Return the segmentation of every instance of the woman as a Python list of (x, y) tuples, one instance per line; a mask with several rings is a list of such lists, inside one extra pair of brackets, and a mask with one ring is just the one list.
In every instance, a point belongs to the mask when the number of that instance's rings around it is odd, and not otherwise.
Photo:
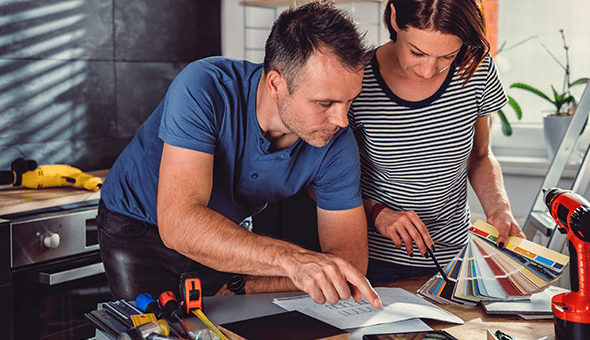
[[(370, 261), (367, 277), (375, 284), (413, 276), (434, 274), (437, 270), (426, 249), (436, 249), (436, 257), (443, 266), (455, 257), (467, 241), (470, 216), (467, 200), (467, 177), (477, 195), (489, 222), (501, 232), (497, 245), (503, 249), (509, 235), (525, 237), (513, 216), (505, 190), (499, 165), (489, 147), (492, 114), (508, 102), (489, 52), (489, 44), (486, 40), (483, 14), (478, 0), (388, 0), (383, 18), (390, 32), (391, 41), (377, 48), (371, 64), (365, 70), (362, 93), (351, 106), (349, 113), (350, 125), (355, 133), (361, 154), (363, 195), (369, 224)], [(413, 256), (416, 250), (423, 256)]]

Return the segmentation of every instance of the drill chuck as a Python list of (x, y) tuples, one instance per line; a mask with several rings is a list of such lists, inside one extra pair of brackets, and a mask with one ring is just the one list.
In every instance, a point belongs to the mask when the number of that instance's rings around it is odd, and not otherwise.
[(569, 229), (582, 241), (590, 241), (590, 203), (584, 198), (571, 191), (554, 188), (547, 190), (543, 190), (545, 195), (545, 203), (548, 208), (551, 215), (564, 232)]

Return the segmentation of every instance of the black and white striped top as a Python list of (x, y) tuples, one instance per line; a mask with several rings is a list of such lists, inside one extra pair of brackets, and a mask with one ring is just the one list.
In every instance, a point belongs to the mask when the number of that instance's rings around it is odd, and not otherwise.
[[(431, 97), (419, 102), (404, 101), (392, 93), (380, 75), (376, 58), (366, 68), (360, 96), (353, 102), (349, 112), (350, 125), (355, 134), (361, 155), (362, 175), (361, 181), (364, 198), (381, 203), (395, 210), (414, 210), (425, 224), (436, 246), (437, 260), (445, 264), (452, 260), (460, 251), (460, 246), (466, 243), (470, 217), (467, 201), (467, 184), (466, 161), (473, 147), (474, 123), (477, 118), (493, 113), (505, 105), (507, 100), (492, 60), (489, 54), (466, 85), (452, 69), (440, 89)], [(391, 240), (376, 232), (369, 232), (369, 254), (371, 258), (414, 267), (434, 267), (432, 260), (423, 258), (414, 244), (414, 252), (417, 256), (409, 257), (404, 247), (397, 249)], [(451, 244), (445, 248), (440, 241)]]

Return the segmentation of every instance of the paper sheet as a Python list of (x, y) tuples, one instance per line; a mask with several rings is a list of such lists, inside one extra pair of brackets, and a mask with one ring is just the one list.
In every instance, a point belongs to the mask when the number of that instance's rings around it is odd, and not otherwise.
[(560, 287), (550, 286), (541, 292), (531, 295), (529, 299), (520, 301), (508, 301), (486, 302), (482, 302), (483, 306), (487, 313), (492, 314), (539, 314), (545, 313), (546, 314), (552, 314), (551, 303), (552, 297), (557, 294), (569, 292), (569, 290)]
[(380, 287), (375, 289), (382, 299), (382, 307), (377, 310), (364, 298), (358, 303), (351, 298), (333, 305), (328, 303), (321, 305), (314, 302), (308, 295), (274, 299), (273, 302), (288, 311), (297, 310), (303, 313), (342, 329), (347, 329), (363, 327), (415, 318), (428, 318), (453, 323), (464, 324), (463, 320), (451, 313), (411, 293), (400, 288), (388, 288)]

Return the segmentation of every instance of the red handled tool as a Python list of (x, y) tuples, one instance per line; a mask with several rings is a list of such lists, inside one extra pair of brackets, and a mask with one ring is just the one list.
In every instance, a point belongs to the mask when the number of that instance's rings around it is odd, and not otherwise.
[(554, 314), (556, 340), (579, 340), (590, 339), (590, 213), (590, 203), (585, 199), (572, 191), (555, 188), (544, 190), (544, 199), (551, 215), (559, 227), (559, 231), (567, 234), (570, 257), (570, 292), (556, 295), (552, 298), (552, 310)]
[(203, 310), (203, 302), (202, 295), (201, 282), (198, 276), (198, 272), (186, 272), (181, 275), (180, 280), (180, 284), (179, 289), (182, 309), (185, 314), (188, 315), (195, 309)]
[(164, 291), (159, 297), (159, 301), (160, 305), (165, 312), (170, 315), (171, 319), (175, 319), (181, 326), (184, 332), (188, 339), (192, 338), (181, 316), (182, 312), (181, 313), (180, 305), (176, 296), (173, 292), (169, 291)]
[(220, 340), (228, 340), (226, 336), (212, 323), (208, 319), (203, 312), (203, 305), (201, 283), (197, 272), (184, 272), (180, 278), (180, 285), (179, 289), (181, 297), (181, 305), (185, 314), (193, 314), (199, 318), (209, 329), (215, 333)]

